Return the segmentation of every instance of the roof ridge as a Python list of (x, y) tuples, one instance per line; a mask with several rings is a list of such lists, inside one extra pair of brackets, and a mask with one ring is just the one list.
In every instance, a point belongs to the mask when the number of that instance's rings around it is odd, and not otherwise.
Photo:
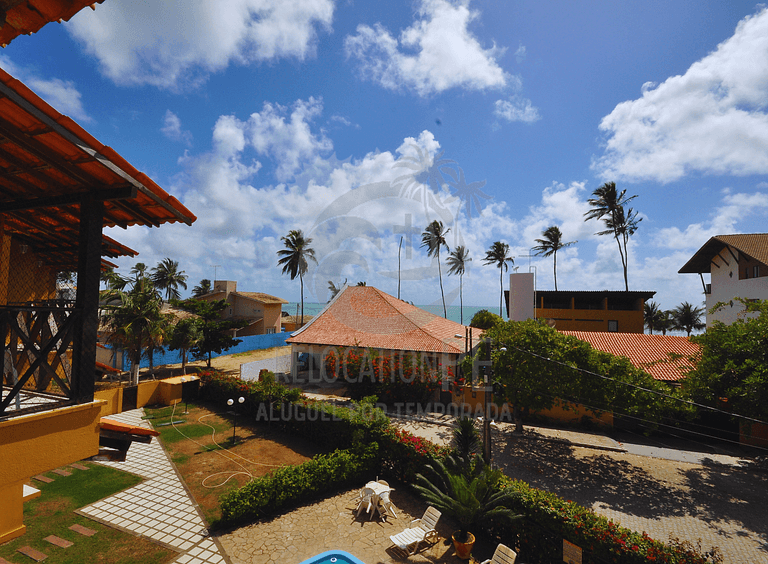
[[(384, 300), (391, 305), (399, 313), (413, 326), (421, 333), (430, 338), (440, 342), (445, 346), (454, 347), (443, 340), (438, 338), (426, 330), (423, 325), (416, 323), (410, 316), (394, 303), (385, 297)], [(415, 306), (388, 294), (374, 287), (374, 288), (382, 297), (385, 296), (408, 307), (410, 313), (414, 313), (414, 309), (421, 315), (426, 314), (431, 317), (428, 323), (430, 323), (435, 320), (445, 319), (445, 321), (450, 321), (445, 318), (441, 318), (437, 315), (422, 309), (418, 308)]]

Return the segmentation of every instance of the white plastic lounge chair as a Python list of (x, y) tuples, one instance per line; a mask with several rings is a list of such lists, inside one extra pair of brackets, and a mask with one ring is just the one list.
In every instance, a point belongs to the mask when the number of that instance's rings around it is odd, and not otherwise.
[(517, 553), (512, 549), (503, 544), (499, 544), (496, 549), (491, 559), (485, 560), (480, 564), (514, 564), (517, 556)]
[(378, 483), (384, 486), (389, 487), (389, 485), (387, 481), (383, 480), (377, 480)]
[(426, 542), (434, 545), (438, 540), (437, 532), (435, 527), (442, 513), (430, 505), (426, 510), (422, 518), (413, 520), (408, 528), (396, 535), (390, 537), (393, 544), (397, 546), (409, 556), (415, 554), (419, 549), (421, 543)]
[(375, 494), (373, 490), (369, 488), (365, 488), (361, 491), (361, 495), (358, 503), (356, 516), (358, 517), (364, 506), (367, 512), (371, 511)]

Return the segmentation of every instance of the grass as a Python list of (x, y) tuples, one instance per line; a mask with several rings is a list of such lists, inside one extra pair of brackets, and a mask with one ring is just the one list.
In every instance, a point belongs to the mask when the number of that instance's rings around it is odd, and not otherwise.
[[(160, 564), (172, 560), (176, 553), (150, 541), (106, 526), (74, 513), (76, 509), (90, 504), (141, 482), (138, 476), (103, 466), (86, 462), (89, 471), (71, 469), (72, 475), (67, 477), (49, 474), (56, 479), (50, 483), (35, 483), (35, 487), (41, 490), (41, 496), (24, 504), (24, 522), (27, 527), (25, 534), (0, 546), (0, 557), (13, 563), (32, 562), (16, 550), (21, 547), (29, 546), (47, 554), (46, 564), (85, 564), (89, 563), (108, 564)], [(58, 547), (42, 540), (51, 534), (75, 543), (68, 548)], [(93, 537), (82, 536), (68, 528), (76, 523), (97, 531)]]

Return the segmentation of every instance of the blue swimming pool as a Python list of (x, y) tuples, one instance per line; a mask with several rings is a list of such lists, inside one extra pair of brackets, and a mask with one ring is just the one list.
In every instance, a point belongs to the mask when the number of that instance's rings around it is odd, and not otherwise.
[(304, 561), (299, 564), (366, 564), (351, 554), (341, 550), (332, 550), (324, 552)]

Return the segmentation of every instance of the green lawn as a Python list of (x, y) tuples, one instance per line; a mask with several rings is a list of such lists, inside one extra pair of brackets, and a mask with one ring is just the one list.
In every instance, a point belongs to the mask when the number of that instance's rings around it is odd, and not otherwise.
[[(40, 497), (26, 503), (24, 507), (24, 522), (27, 527), (25, 534), (0, 546), (0, 556), (12, 563), (27, 564), (33, 561), (16, 550), (21, 547), (29, 546), (47, 555), (46, 564), (142, 564), (165, 563), (175, 558), (178, 554), (148, 540), (106, 526), (76, 514), (75, 510), (142, 482), (138, 476), (86, 461), (87, 471), (70, 468), (72, 476), (60, 476), (50, 472), (45, 474), (55, 480), (50, 484), (35, 481), (34, 486), (42, 492)], [(50, 544), (43, 538), (53, 535), (74, 543), (71, 547), (63, 548)], [(92, 537), (81, 535), (68, 528), (75, 523), (97, 531)]]

